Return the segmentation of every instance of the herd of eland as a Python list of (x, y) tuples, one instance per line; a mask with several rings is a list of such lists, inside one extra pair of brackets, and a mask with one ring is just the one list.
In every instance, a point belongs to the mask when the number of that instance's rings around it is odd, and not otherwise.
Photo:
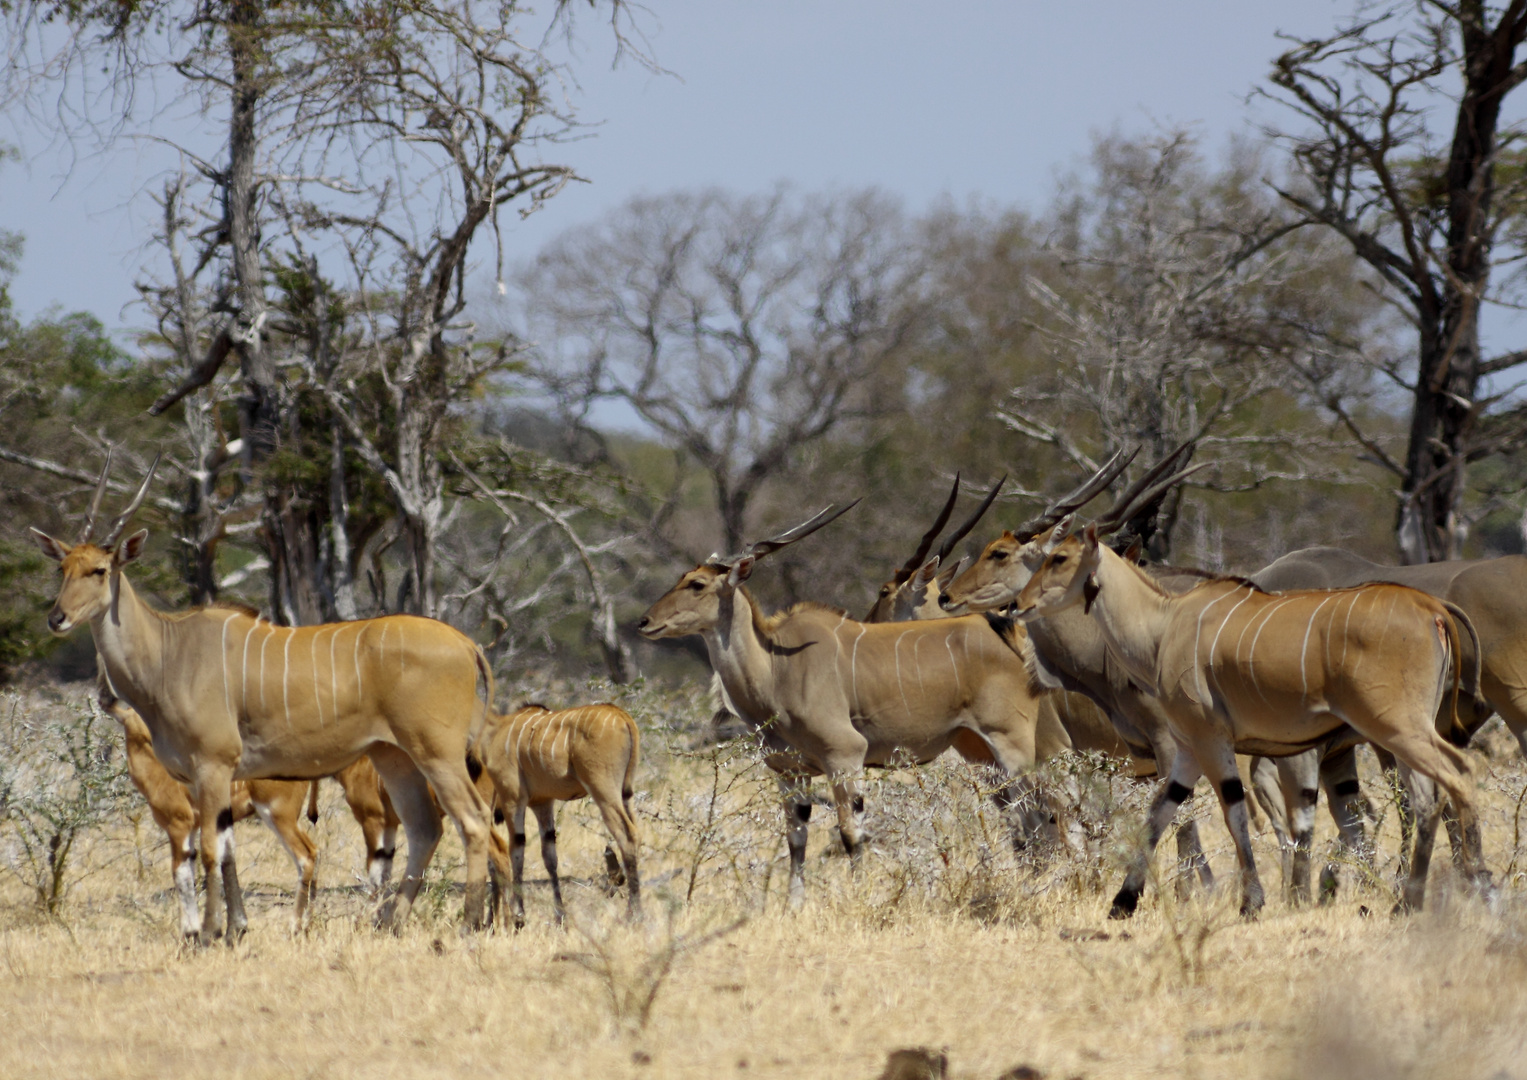
[[(1445, 819), (1463, 878), (1483, 896), (1492, 893), (1469, 758), (1458, 749), (1496, 712), (1527, 753), (1527, 557), (1387, 568), (1331, 547), (1292, 552), (1248, 579), (1140, 564), (1137, 532), (1166, 493), (1188, 476), (1185, 447), (1161, 460), (1082, 527), (1076, 516), (1120, 477), (1134, 456), (1121, 453), (1034, 519), (989, 541), (971, 564), (947, 562), (999, 494), (1003, 481), (933, 553), (960, 493), (960, 481), (910, 559), (885, 583), (864, 620), (813, 601), (767, 613), (746, 586), (760, 560), (824, 527), (855, 505), (829, 507), (793, 529), (689, 569), (636, 623), (643, 638), (701, 637), (729, 708), (757, 733), (783, 795), (791, 903), (803, 900), (810, 778), (827, 778), (843, 846), (857, 867), (865, 843), (863, 770), (956, 753), (1001, 775), (993, 799), (1010, 813), (1013, 843), (1021, 848), (1056, 820), (1030, 777), (1036, 764), (1072, 748), (1127, 760), (1126, 773), (1157, 784), (1142, 842), (1111, 905), (1114, 918), (1137, 909), (1153, 849), (1206, 776), (1235, 844), (1243, 914), (1255, 914), (1265, 899), (1250, 845), (1249, 794), (1287, 822), (1293, 896), (1309, 897), (1314, 813), (1322, 787), (1347, 853), (1371, 860), (1354, 749), (1365, 742), (1398, 770), (1408, 807), (1401, 908), (1420, 907), (1435, 829)], [(298, 821), (320, 778), (335, 776), (366, 839), (370, 889), (382, 899), (399, 824), (407, 840), (407, 866), (377, 917), (395, 927), (407, 916), (449, 816), (465, 848), (465, 923), (475, 928), (509, 916), (521, 926), (525, 810), (535, 811), (558, 921), (562, 916), (553, 803), (588, 795), (612, 836), (606, 855), (611, 890), (627, 887), (630, 915), (639, 917), (638, 828), (630, 807), (640, 739), (633, 718), (613, 704), (494, 712), (495, 678), (480, 646), (441, 621), (401, 614), (307, 627), (276, 626), (245, 607), (221, 604), (163, 613), (137, 596), (124, 570), (142, 553), (148, 531), (126, 532), (153, 479), (155, 466), (100, 540), (93, 531), (112, 462), (109, 455), (76, 543), (31, 530), (62, 576), (47, 626), (58, 635), (88, 623), (97, 653), (100, 705), (124, 726), (129, 774), (169, 839), (184, 934), (204, 944), (246, 928), (231, 826), (258, 813), (298, 866), (297, 927), (310, 909), (316, 848)], [(1192, 817), (1176, 831), (1182, 865), (1208, 885), (1213, 878)], [(207, 889), (198, 918), (192, 858), (198, 853)], [(1337, 888), (1335, 860), (1320, 875), (1323, 898)], [(1253, 755), (1248, 792), (1236, 755)]]

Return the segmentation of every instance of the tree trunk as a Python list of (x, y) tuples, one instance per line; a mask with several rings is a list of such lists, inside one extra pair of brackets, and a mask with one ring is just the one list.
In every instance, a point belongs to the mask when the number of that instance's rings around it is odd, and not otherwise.
[(275, 450), (278, 428), (278, 394), (274, 369), (263, 345), (262, 335), (267, 311), (260, 260), (256, 168), (259, 140), (256, 122), (262, 95), (258, 66), (261, 49), (263, 5), (256, 0), (237, 0), (229, 5), (228, 37), (232, 76), (226, 218), (239, 306), (238, 323), (234, 336), (241, 363), (244, 391), (240, 403), (246, 477), (252, 465)]
[(1458, 558), (1464, 527), (1460, 519), (1480, 375), (1479, 308), (1489, 284), (1491, 242), (1496, 225), (1492, 218), (1499, 112), (1505, 96), (1516, 85), (1512, 71), (1515, 49), (1523, 38), (1522, 14), (1515, 3), (1493, 28), (1488, 25), (1486, 7), (1477, 0), (1465, 0), (1459, 8), (1464, 80), (1445, 177), (1448, 217), (1446, 271), (1433, 277), (1430, 266), (1423, 270), (1437, 285), (1422, 294), (1418, 372), (1397, 527), (1402, 560), (1409, 564)]
[(341, 620), (354, 620), (359, 615), (355, 595), (352, 551), (348, 528), (348, 504), (345, 487), (344, 446), (339, 424), (336, 419), (331, 435), (330, 490), (329, 518), (331, 537), (330, 581), (332, 585), (334, 616)]
[(264, 532), (270, 560), (271, 601), (274, 621), (293, 626), (322, 623), (331, 617), (332, 609), (325, 601), (324, 561), (321, 556), (321, 526), (316, 513), (291, 491), (272, 492), (267, 498), (264, 519)]

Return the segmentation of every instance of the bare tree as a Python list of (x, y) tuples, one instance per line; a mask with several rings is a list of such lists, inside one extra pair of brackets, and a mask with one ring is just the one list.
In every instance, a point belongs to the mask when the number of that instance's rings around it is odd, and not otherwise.
[[(40, 25), (54, 19), (70, 30), (60, 50), (32, 71), (84, 73), (80, 58), (107, 56), (108, 112), (130, 116), (137, 75), (151, 69), (200, 98), (204, 113), (227, 108), (219, 161), (185, 152), (198, 192), (177, 191), (176, 201), (213, 209), (212, 217), (182, 231), (192, 248), (187, 271), (172, 254), (169, 281), (146, 287), (158, 319), (197, 325), (195, 334), (164, 339), (199, 352), (177, 364), (184, 377), (153, 405), (160, 414), (212, 384), (229, 361), (238, 361), (240, 438), (234, 439), (242, 486), (264, 488), (263, 526), (271, 570), (271, 606), (277, 618), (303, 623), (355, 612), (352, 561), (360, 550), (347, 533), (346, 447), (385, 478), (413, 559), (412, 607), (436, 611), (435, 552), (446, 511), (440, 464), (442, 425), (448, 413), (513, 355), (504, 342), (480, 344), (464, 322), (469, 252), (487, 231), (497, 239), (501, 207), (522, 204), (527, 213), (574, 177), (571, 167), (537, 161), (535, 148), (568, 132), (573, 122), (562, 70), (544, 51), (548, 29), (572, 32), (573, 4), (557, 2), (548, 25), (517, 4), (462, 0), (346, 6), (318, 2), (72, 3), (5, 4), (13, 33), (47, 47)], [(588, 6), (608, 12), (618, 54), (638, 57), (624, 0), (601, 0)], [(180, 278), (201, 279), (212, 279), (194, 291), (198, 310), (175, 315), (166, 307), (188, 299)], [(326, 476), (307, 477), (300, 461), (327, 457)], [(73, 102), (88, 112), (90, 93), (76, 84)], [(26, 78), (11, 74), (6, 86), (25, 89)], [(345, 436), (329, 437), (337, 417)]]
[[(1053, 362), (1014, 388), (998, 415), (1012, 429), (1051, 448), (1084, 473), (1121, 448), (1139, 445), (1146, 465), (1186, 442), (1217, 467), (1192, 483), (1221, 491), (1245, 490), (1278, 480), (1347, 480), (1345, 447), (1300, 417), (1295, 392), (1302, 389), (1290, 365), (1307, 362), (1310, 350), (1332, 351), (1372, 310), (1353, 289), (1334, 284), (1346, 265), (1343, 251), (1298, 243), (1275, 200), (1259, 197), (1257, 160), (1245, 151), (1215, 174), (1205, 169), (1191, 138), (1179, 130), (1139, 140), (1104, 139), (1094, 153), (1095, 183), (1060, 208), (1050, 268), (1031, 274), (1026, 285), (1037, 304), (1035, 324)], [(1183, 494), (1179, 486), (1161, 509), (1153, 554), (1166, 556)]]
[[(1502, 299), (1493, 267), (1518, 263), (1525, 251), (1521, 218), (1527, 175), (1520, 165), (1523, 125), (1505, 119), (1506, 98), (1527, 78), (1527, 60), (1517, 59), (1527, 28), (1527, 0), (1492, 7), (1481, 0), (1404, 2), (1365, 8), (1348, 24), (1330, 36), (1298, 40), (1276, 60), (1269, 93), (1306, 123), (1278, 135), (1288, 147), (1297, 177), (1278, 191), (1301, 223), (1332, 230), (1366, 264), (1376, 285), (1417, 333), (1412, 356), (1376, 355), (1373, 366), (1400, 386), (1409, 399), (1408, 439), (1403, 454), (1389, 455), (1339, 393), (1324, 393), (1331, 407), (1400, 485), (1397, 539), (1406, 563), (1456, 558), (1469, 526), (1463, 507), (1469, 463), (1514, 450), (1527, 443), (1527, 414), (1500, 380), (1527, 362), (1527, 349), (1486, 357), (1479, 341), (1483, 305)], [(1442, 102), (1451, 106), (1451, 133), (1435, 129)]]
[(705, 471), (713, 487), (724, 547), (740, 550), (748, 528), (748, 509), (765, 482), (778, 477), (802, 450), (903, 405), (907, 357), (924, 314), (921, 261), (912, 253), (912, 233), (894, 203), (871, 191), (833, 198), (803, 198), (782, 187), (764, 196), (738, 197), (715, 191), (636, 199), (593, 227), (573, 231), (544, 251), (519, 279), (529, 338), (535, 341), (534, 374), (570, 418), (582, 422), (601, 399), (621, 402), (666, 444)]

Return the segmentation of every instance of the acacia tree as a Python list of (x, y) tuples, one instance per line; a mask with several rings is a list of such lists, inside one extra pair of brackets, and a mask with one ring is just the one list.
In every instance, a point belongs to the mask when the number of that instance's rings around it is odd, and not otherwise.
[[(1416, 331), (1412, 356), (1375, 355), (1371, 366), (1401, 387), (1409, 399), (1408, 438), (1403, 454), (1391, 455), (1355, 415), (1344, 395), (1319, 384), (1327, 404), (1400, 485), (1396, 533), (1406, 563), (1456, 558), (1469, 526), (1463, 505), (1470, 463), (1515, 450), (1527, 442), (1527, 413), (1502, 386), (1502, 379), (1527, 362), (1527, 349), (1487, 357), (1481, 349), (1480, 322), (1485, 305), (1502, 297), (1494, 267), (1517, 261), (1525, 250), (1520, 222), (1527, 189), (1527, 170), (1521, 168), (1523, 125), (1505, 120), (1506, 99), (1527, 77), (1527, 60), (1517, 59), (1527, 28), (1527, 0), (1496, 6), (1477, 0), (1405, 2), (1362, 11), (1360, 17), (1330, 36), (1298, 40), (1276, 60), (1268, 94), (1307, 122), (1299, 128), (1275, 133), (1288, 148), (1297, 180), (1277, 189), (1301, 223), (1333, 231), (1365, 263), (1376, 286)], [(1435, 119), (1450, 114), (1451, 132), (1439, 131)]]
[[(592, 227), (575, 230), (545, 249), (519, 279), (534, 377), (574, 423), (583, 423), (600, 400), (621, 401), (685, 461), (699, 465), (710, 481), (726, 550), (739, 550), (748, 531), (748, 509), (765, 483), (781, 475), (799, 452), (902, 405), (906, 357), (925, 314), (921, 262), (912, 252), (912, 234), (895, 204), (872, 191), (831, 198), (803, 198), (782, 187), (764, 196), (736, 196), (713, 190), (636, 199)], [(676, 481), (669, 506), (683, 489)]]

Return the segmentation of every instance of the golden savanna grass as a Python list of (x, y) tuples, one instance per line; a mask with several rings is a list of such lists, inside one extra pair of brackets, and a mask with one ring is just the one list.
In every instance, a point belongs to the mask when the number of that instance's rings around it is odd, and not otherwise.
[[(1023, 1064), (1052, 1077), (1527, 1077), (1527, 842), (1520, 836), (1525, 766), (1505, 736), (1489, 735), (1475, 759), (1486, 802), (1486, 857), (1503, 889), (1493, 910), (1453, 889), (1444, 841), (1424, 916), (1390, 917), (1398, 836), (1393, 802), (1371, 768), (1363, 779), (1379, 821), (1379, 874), (1365, 882), (1349, 867), (1335, 905), (1302, 910), (1275, 899), (1256, 923), (1239, 921), (1229, 894), (1178, 900), (1166, 851), (1157, 864), (1167, 884), (1130, 923), (1107, 922), (1107, 903), (1146, 792), (1084, 759), (1046, 769), (1046, 783), (1074, 817), (1073, 850), (1013, 855), (992, 805), (980, 797), (988, 779), (951, 760), (870, 778), (872, 850), (857, 876), (839, 854), (827, 807), (814, 814), (805, 909), (784, 907), (784, 853), (773, 781), (746, 743), (704, 744), (702, 694), (565, 686), (536, 694), (553, 705), (613, 696), (639, 719), (645, 740), (638, 789), (649, 919), (633, 928), (598, 887), (604, 836), (591, 807), (571, 803), (559, 813), (559, 844), (571, 915), (568, 929), (554, 928), (534, 837), (527, 853), (530, 923), (520, 934), (465, 935), (458, 931), (460, 846), (446, 838), (414, 919), (398, 937), (374, 932), (356, 882), (364, 867), (359, 834), (331, 783), (324, 788), (316, 921), (304, 937), (289, 934), (294, 872), (271, 836), (253, 823), (238, 827), (241, 873), (250, 900), (251, 930), (238, 947), (188, 951), (179, 944), (162, 841), (140, 806), (80, 835), (69, 869), (73, 886), (54, 916), (41, 914), (14, 831), (25, 776), (10, 769), (0, 850), (10, 870), (0, 888), (0, 1077), (297, 1077), (877, 1077), (891, 1049), (922, 1044), (947, 1053), (951, 1077), (992, 1078)], [(88, 686), (13, 698), (0, 717), (11, 726), (81, 715)], [(1198, 808), (1217, 874), (1229, 881), (1229, 842), (1205, 791)], [(1266, 837), (1258, 845), (1265, 882), (1277, 893), (1279, 855)]]

